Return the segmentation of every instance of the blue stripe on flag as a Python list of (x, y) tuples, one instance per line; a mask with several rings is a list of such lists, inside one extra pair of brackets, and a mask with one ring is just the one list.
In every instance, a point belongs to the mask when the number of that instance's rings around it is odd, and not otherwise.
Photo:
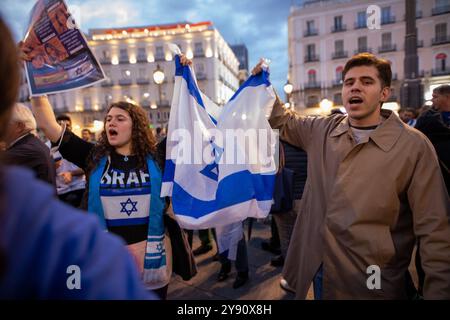
[(263, 71), (257, 75), (253, 75), (248, 78), (239, 88), (238, 90), (232, 97), (229, 101), (231, 101), (235, 99), (240, 93), (243, 90), (247, 87), (255, 87), (264, 84), (269, 87), (271, 84), (269, 80), (269, 72), (265, 71)]
[(174, 211), (178, 215), (183, 215), (198, 218), (227, 207), (254, 199), (258, 201), (265, 201), (272, 200), (273, 196), (273, 191), (275, 180), (275, 175), (252, 174), (248, 171), (242, 171), (226, 177), (219, 182), (217, 188), (216, 199), (208, 201), (201, 200), (194, 197), (185, 191), (179, 184), (174, 181), (172, 197)]
[(166, 160), (165, 162), (163, 178), (162, 177), (162, 182), (170, 182), (174, 180), (175, 167), (176, 167), (175, 163), (171, 160)]
[[(201, 107), (206, 110), (204, 103), (199, 90), (194, 80), (193, 79), (192, 75), (188, 66), (182, 66), (178, 55), (177, 54), (175, 58), (176, 70), (175, 75), (178, 76), (182, 76), (185, 80), (187, 84), (188, 90), (191, 96), (195, 97), (194, 98)], [(217, 124), (217, 120), (208, 113), (209, 116), (212, 121), (215, 125)]]
[(127, 196), (142, 195), (146, 195), (151, 193), (151, 189), (149, 187), (145, 188), (125, 189), (100, 189), (100, 195), (103, 196)]
[(120, 219), (106, 219), (106, 223), (108, 227), (112, 227), (125, 226), (137, 225), (148, 224), (149, 218), (147, 217), (145, 218), (140, 218)]

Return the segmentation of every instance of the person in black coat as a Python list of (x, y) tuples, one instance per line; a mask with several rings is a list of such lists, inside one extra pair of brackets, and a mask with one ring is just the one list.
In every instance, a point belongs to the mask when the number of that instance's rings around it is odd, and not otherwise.
[(418, 119), (415, 128), (425, 134), (432, 143), (436, 151), (448, 193), (450, 194), (450, 125), (450, 85), (443, 85), (433, 90), (433, 96), (432, 100), (433, 104), (433, 108), (424, 113)]
[(25, 166), (33, 170), (37, 178), (46, 182), (52, 185), (56, 188), (55, 168), (53, 160), (50, 155), (50, 149), (40, 140), (35, 136), (36, 128), (36, 122), (30, 109), (23, 104), (17, 103), (12, 109), (11, 119), (8, 125), (4, 141), (7, 146), (4, 155), (4, 163), (11, 165)]
[(280, 244), (281, 254), (278, 256), (272, 259), (271, 264), (274, 266), (283, 266), (289, 244), (290, 239), (296, 219), (307, 177), (307, 155), (305, 151), (280, 140), (280, 144), (282, 144), (282, 150), (284, 150), (285, 164), (284, 163), (285, 168), (290, 169), (294, 171), (293, 182), (294, 204), (292, 210), (285, 212), (272, 213), (274, 217), (280, 239)]

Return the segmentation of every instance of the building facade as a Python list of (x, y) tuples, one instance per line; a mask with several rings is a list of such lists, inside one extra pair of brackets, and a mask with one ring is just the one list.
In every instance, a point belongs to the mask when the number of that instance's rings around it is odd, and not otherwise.
[[(391, 102), (400, 102), (400, 89), (404, 76), (405, 38), (405, 0), (381, 0), (371, 3), (364, 0), (317, 0), (315, 1), (305, 1), (302, 5), (292, 7), (288, 20), (289, 62), (289, 78), (293, 86), (292, 98), (296, 109), (317, 107), (322, 99), (332, 100), (335, 105), (342, 105), (341, 91), (342, 85), (342, 71), (346, 62), (352, 55), (362, 52), (371, 52), (390, 61), (393, 74)], [(416, 0), (416, 10), (417, 42), (419, 62), (419, 73), (424, 89), (424, 101), (431, 99), (431, 92), (434, 87), (445, 83), (450, 84), (450, 0)], [(368, 9), (371, 4), (376, 4), (375, 12), (373, 8)], [(369, 25), (374, 21), (376, 25)]]
[(232, 50), (235, 54), (239, 62), (239, 76), (240, 84), (241, 84), (248, 78), (249, 74), (249, 65), (248, 50), (245, 44), (235, 44), (237, 45), (232, 45), (230, 46)]
[[(99, 122), (103, 121), (106, 109), (112, 102), (130, 99), (146, 109), (153, 127), (166, 127), (169, 118), (174, 82), (175, 66), (173, 60), (173, 55), (168, 46), (169, 42), (176, 44), (187, 57), (193, 60), (193, 66), (196, 73), (199, 88), (217, 104), (222, 104), (229, 100), (239, 86), (239, 62), (232, 50), (211, 22), (189, 23), (182, 23), (137, 27), (98, 29), (91, 29), (87, 36), (88, 42), (107, 76), (107, 80), (88, 88), (48, 96), (56, 113), (69, 113), (75, 124), (75, 130), (85, 128), (97, 130), (103, 126)], [(161, 71), (164, 75), (162, 83), (158, 84), (154, 76), (155, 71)], [(25, 83), (21, 91), (21, 100), (28, 98), (28, 90)]]

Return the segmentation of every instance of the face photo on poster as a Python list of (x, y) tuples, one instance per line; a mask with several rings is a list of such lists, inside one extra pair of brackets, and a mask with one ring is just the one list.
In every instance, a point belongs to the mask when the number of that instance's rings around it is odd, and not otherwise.
[(28, 57), (25, 66), (28, 85), (32, 96), (57, 93), (91, 86), (105, 79), (105, 75), (101, 66), (90, 48), (82, 31), (78, 29), (63, 0), (38, 0), (32, 10), (29, 25), (23, 41), (23, 51)]

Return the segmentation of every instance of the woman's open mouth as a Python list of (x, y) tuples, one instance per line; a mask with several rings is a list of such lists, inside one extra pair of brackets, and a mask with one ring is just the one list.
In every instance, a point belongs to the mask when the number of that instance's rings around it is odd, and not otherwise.
[(112, 137), (116, 137), (118, 134), (117, 130), (113, 129), (109, 129), (108, 132), (109, 136)]

